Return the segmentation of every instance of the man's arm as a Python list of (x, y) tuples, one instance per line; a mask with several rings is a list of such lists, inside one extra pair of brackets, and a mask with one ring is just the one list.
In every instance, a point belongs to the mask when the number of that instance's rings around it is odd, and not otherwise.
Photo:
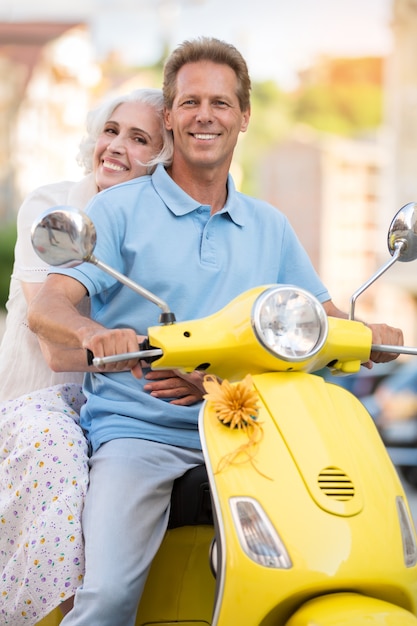
[[(49, 366), (55, 371), (118, 371), (131, 370), (133, 375), (138, 378), (142, 378), (142, 369), (137, 359), (110, 364), (101, 368), (87, 367), (86, 348), (90, 349), (95, 356), (106, 356), (118, 353), (133, 352), (138, 351), (138, 344), (145, 338), (138, 335), (131, 329), (107, 329), (89, 318), (81, 315), (76, 307), (86, 294), (86, 288), (74, 278), (52, 273), (42, 286), (38, 285), (30, 294), (28, 314), (28, 320), (31, 330), (37, 334), (42, 351)], [(199, 373), (183, 374), (168, 370), (160, 372), (151, 372), (147, 374), (147, 383), (145, 390), (159, 398), (174, 398), (171, 403), (187, 406), (201, 400), (204, 390), (201, 383), (202, 377)]]
[[(402, 331), (398, 329), (385, 324), (366, 324), (372, 330), (372, 344), (382, 344), (399, 346), (404, 345), (404, 340)], [(331, 300), (323, 303), (324, 308), (328, 316), (347, 319), (348, 315), (337, 308)], [(396, 359), (399, 355), (394, 353), (380, 352), (371, 352), (371, 361), (377, 363), (387, 362)], [(370, 369), (372, 367), (372, 363), (370, 362), (363, 364)]]
[[(73, 372), (86, 371), (87, 367), (86, 352), (79, 348), (66, 348), (61, 344), (57, 345), (51, 342), (46, 341), (38, 336), (39, 345), (45, 360), (51, 369), (56, 372), (64, 372), (71, 371)], [(28, 307), (39, 291), (42, 287), (43, 283), (30, 283), (21, 281), (22, 290)]]
[[(81, 353), (76, 351), (80, 349), (85, 353), (88, 348), (97, 357), (106, 356), (120, 353), (137, 351), (140, 340), (133, 329), (107, 329), (88, 317), (81, 315), (77, 309), (78, 305), (87, 292), (84, 286), (76, 280), (65, 275), (51, 274), (29, 304), (28, 313), (28, 322), (31, 329), (39, 338), (46, 358), (51, 366), (55, 357), (55, 368), (61, 357), (57, 356), (62, 348), (61, 361), (66, 364), (61, 368), (65, 371), (69, 371), (80, 362)], [(99, 368), (102, 371), (117, 371), (135, 368), (141, 369), (136, 358)], [(72, 357), (77, 360), (74, 364), (70, 362)]]

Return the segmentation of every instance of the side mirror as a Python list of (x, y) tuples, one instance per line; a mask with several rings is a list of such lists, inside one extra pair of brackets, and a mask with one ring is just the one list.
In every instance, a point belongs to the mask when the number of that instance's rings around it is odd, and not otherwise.
[(367, 281), (353, 294), (350, 300), (350, 308), (349, 319), (354, 319), (355, 306), (357, 298), (393, 265), (398, 261), (407, 262), (417, 259), (417, 203), (411, 202), (402, 207), (396, 214), (392, 220), (388, 232), (388, 248), (392, 258), (386, 263)]
[(32, 226), (31, 235), (32, 244), (39, 257), (49, 265), (56, 266), (74, 267), (85, 261), (91, 261), (96, 242), (96, 231), (93, 223), (86, 214), (70, 206), (58, 206), (42, 213)]
[(417, 259), (417, 202), (410, 202), (401, 208), (394, 217), (390, 225), (388, 233), (388, 248), (391, 255), (398, 254), (397, 260), (403, 262), (413, 261)]
[(93, 254), (96, 242), (96, 232), (93, 222), (85, 213), (71, 206), (56, 206), (42, 213), (32, 226), (31, 233), (32, 244), (39, 257), (49, 265), (53, 266), (74, 267), (84, 262), (88, 262), (95, 265), (143, 297), (157, 305), (162, 311), (160, 318), (160, 324), (171, 324), (175, 322), (175, 316), (166, 303), (154, 294), (139, 285), (101, 261)]

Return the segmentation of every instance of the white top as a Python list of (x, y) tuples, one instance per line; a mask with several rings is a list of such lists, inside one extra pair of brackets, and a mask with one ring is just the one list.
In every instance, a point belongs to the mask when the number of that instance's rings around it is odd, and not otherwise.
[(17, 239), (15, 249), (15, 260), (10, 285), (9, 297), (6, 306), (7, 310), (6, 327), (0, 347), (0, 401), (13, 399), (33, 391), (64, 382), (82, 382), (83, 373), (54, 373), (47, 365), (42, 354), (36, 337), (27, 326), (27, 305), (22, 288), (22, 282), (31, 283), (42, 283), (46, 278), (49, 266), (38, 257), (31, 244), (31, 228), (34, 221), (43, 211), (54, 206), (63, 205), (71, 205), (83, 210), (89, 200), (98, 192), (92, 173), (79, 182), (65, 181), (41, 187), (29, 194), (20, 208), (17, 219)]

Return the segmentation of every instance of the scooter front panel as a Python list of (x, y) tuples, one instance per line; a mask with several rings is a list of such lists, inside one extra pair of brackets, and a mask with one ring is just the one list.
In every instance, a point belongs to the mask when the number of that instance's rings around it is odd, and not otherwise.
[[(363, 594), (386, 600), (417, 614), (417, 569), (405, 567), (395, 499), (404, 494), (401, 484), (369, 416), (351, 395), (315, 376), (301, 373), (281, 374), (254, 375), (253, 382), (260, 395), (259, 423), (263, 430), (263, 438), (251, 458), (242, 455), (227, 464), (223, 462), (247, 441), (244, 433), (227, 429), (207, 404), (200, 418), (200, 429), (220, 528), (223, 568), (220, 574), (220, 594), (213, 626), (229, 626), (234, 621), (231, 606), (243, 607), (238, 619), (241, 626), (282, 624), (306, 598), (342, 590), (359, 591)], [(291, 569), (275, 569), (258, 565), (246, 555), (239, 542), (230, 506), (230, 500), (241, 496), (252, 498), (260, 503), (288, 551), (292, 564)], [(359, 498), (359, 505), (336, 501), (319, 487), (318, 478), (322, 469), (329, 466), (342, 468), (354, 484), (354, 498)], [(262, 598), (261, 610), (254, 599)], [(289, 377), (295, 382), (284, 383)], [(386, 506), (390, 498), (393, 506)]]

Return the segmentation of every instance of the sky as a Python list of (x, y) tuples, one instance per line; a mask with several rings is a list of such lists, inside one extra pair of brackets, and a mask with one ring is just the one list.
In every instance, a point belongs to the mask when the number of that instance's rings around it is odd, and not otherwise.
[(149, 64), (160, 58), (164, 41), (172, 48), (183, 40), (201, 35), (210, 35), (224, 39), (237, 46), (246, 58), (252, 78), (256, 80), (274, 79), (285, 89), (296, 85), (298, 71), (312, 64), (321, 55), (342, 56), (387, 55), (391, 48), (390, 22), (393, 0), (64, 0), (0, 0), (0, 21), (86, 21), (90, 24), (98, 57), (103, 57), (110, 49), (118, 50), (127, 64)]

